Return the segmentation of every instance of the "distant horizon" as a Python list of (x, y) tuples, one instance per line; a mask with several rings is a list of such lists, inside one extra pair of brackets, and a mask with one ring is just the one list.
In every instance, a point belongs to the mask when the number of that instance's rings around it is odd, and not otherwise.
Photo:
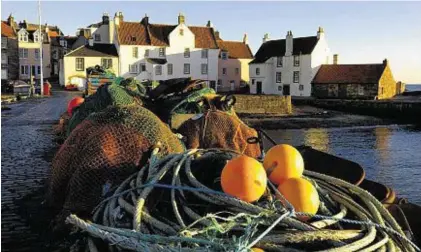
[[(254, 55), (262, 43), (263, 34), (268, 33), (271, 39), (285, 38), (287, 31), (292, 30), (294, 37), (315, 36), (319, 26), (323, 27), (330, 47), (333, 53), (339, 54), (339, 64), (356, 64), (381, 63), (387, 57), (396, 81), (401, 81), (405, 83), (421, 84), (421, 28), (419, 30), (421, 2), (173, 2), (115, 2), (107, 1), (103, 2), (85, 1), (81, 2), (57, 1), (42, 1), (42, 23), (56, 25), (67, 35), (75, 35), (77, 29), (100, 21), (104, 11), (113, 17), (115, 12), (122, 11), (125, 20), (140, 21), (146, 12), (150, 19), (151, 23), (177, 24), (177, 16), (180, 12), (184, 14), (188, 25), (205, 25), (209, 19), (220, 33), (222, 39), (241, 41), (245, 32), (248, 34), (248, 43)], [(2, 20), (6, 20), (11, 12), (17, 22), (25, 20), (32, 23), (38, 23), (37, 9), (38, 5), (37, 1), (18, 2), (14, 1), (2, 1)]]

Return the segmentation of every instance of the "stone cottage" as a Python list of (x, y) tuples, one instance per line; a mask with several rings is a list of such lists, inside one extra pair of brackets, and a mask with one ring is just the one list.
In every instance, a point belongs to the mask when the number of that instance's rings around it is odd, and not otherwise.
[(382, 64), (344, 64), (322, 65), (314, 78), (312, 82), (312, 96), (319, 98), (359, 99), (385, 99), (390, 98), (396, 95), (396, 82), (394, 78), (387, 59), (385, 59)]

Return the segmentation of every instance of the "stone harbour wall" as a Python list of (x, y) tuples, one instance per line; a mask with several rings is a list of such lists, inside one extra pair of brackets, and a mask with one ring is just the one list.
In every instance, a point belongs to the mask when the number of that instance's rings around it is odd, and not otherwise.
[(236, 112), (242, 114), (267, 114), (288, 115), (292, 113), (291, 96), (266, 95), (247, 95), (235, 95), (236, 99), (236, 102), (234, 107)]

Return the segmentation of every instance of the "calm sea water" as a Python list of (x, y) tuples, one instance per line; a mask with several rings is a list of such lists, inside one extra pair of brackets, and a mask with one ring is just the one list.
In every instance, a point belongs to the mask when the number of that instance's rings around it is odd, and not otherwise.
[(307, 145), (319, 150), (345, 158), (358, 163), (365, 169), (366, 174), (366, 178), (385, 184), (393, 188), (399, 197), (403, 197), (407, 198), (414, 203), (421, 204), (421, 153), (420, 149), (421, 139), (421, 128), (412, 126), (377, 126), (373, 127), (364, 127), (317, 129), (290, 129), (284, 130), (268, 131), (269, 135), (277, 141), (281, 143), (286, 143), (294, 145)]
[(405, 90), (406, 91), (421, 91), (421, 84), (414, 84), (410, 85), (406, 85)]

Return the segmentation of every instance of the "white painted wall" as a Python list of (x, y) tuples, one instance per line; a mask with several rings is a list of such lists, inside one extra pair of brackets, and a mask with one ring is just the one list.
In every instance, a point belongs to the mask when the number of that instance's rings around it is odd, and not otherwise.
[[(97, 29), (93, 31), (92, 36), (94, 39), (94, 43), (107, 44), (113, 43), (114, 35), (114, 24), (112, 20), (111, 21), (110, 19), (109, 24), (101, 24)], [(95, 35), (98, 34), (100, 35), (100, 41), (95, 41)]]
[[(190, 78), (208, 80), (217, 82), (218, 76), (218, 59), (219, 49), (208, 49), (208, 59), (201, 57), (203, 48), (195, 48), (195, 36), (186, 25), (180, 24), (170, 33), (169, 38), (170, 47), (165, 47), (166, 57), (159, 57), (159, 47), (155, 46), (143, 46), (121, 45), (116, 45), (120, 58), (120, 72), (123, 77), (134, 77), (139, 80), (149, 79), (150, 80), (165, 80), (173, 78), (192, 77)], [(156, 75), (155, 72), (156, 65), (149, 63), (144, 56), (146, 49), (149, 49), (149, 58), (164, 58), (167, 60), (167, 64), (162, 65), (162, 75)], [(129, 72), (129, 65), (134, 64), (142, 64), (142, 63), (146, 65), (146, 72), (133, 74)], [(208, 74), (202, 74), (201, 69), (201, 64), (208, 64)], [(186, 63), (190, 64), (190, 74), (184, 74), (184, 64)], [(169, 76), (167, 66), (169, 63), (173, 64), (173, 74)], [(184, 52), (185, 48), (190, 48), (190, 57), (185, 59)], [(133, 48), (138, 47), (138, 58), (133, 57)], [(180, 35), (180, 29), (183, 29), (185, 35)], [(116, 44), (118, 44), (116, 39)]]

